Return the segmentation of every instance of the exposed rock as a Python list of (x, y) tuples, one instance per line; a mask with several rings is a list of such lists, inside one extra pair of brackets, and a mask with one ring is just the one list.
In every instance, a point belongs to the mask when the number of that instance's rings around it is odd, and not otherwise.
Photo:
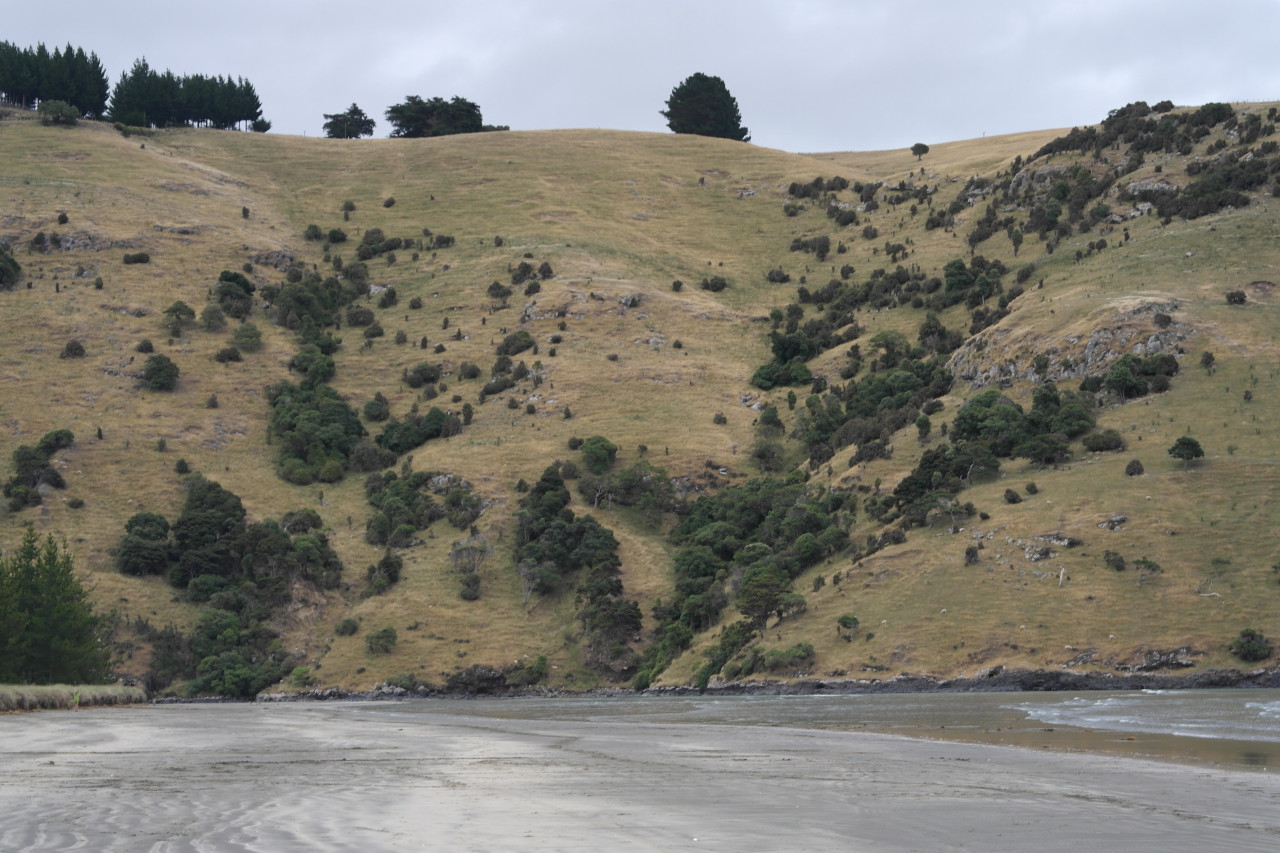
[(477, 664), (450, 676), (445, 687), (446, 692), (473, 695), (489, 695), (501, 693), (509, 687), (504, 673), (490, 666)]
[(1055, 533), (1056, 534), (1043, 534), (1034, 536), (1034, 540), (1045, 542), (1059, 547), (1068, 548), (1076, 547), (1083, 544), (1082, 540), (1067, 536), (1063, 536)]
[(285, 271), (295, 262), (296, 258), (292, 252), (285, 250), (265, 250), (251, 256), (251, 261), (256, 265), (272, 267), (281, 271)]
[(1135, 653), (1139, 657), (1136, 663), (1117, 663), (1114, 668), (1123, 672), (1149, 672), (1165, 669), (1182, 669), (1196, 666), (1193, 658), (1205, 656), (1205, 652), (1192, 649), (1191, 647), (1186, 646), (1171, 650), (1163, 650), (1145, 649)]
[[(1142, 357), (1164, 353), (1180, 355), (1184, 341), (1196, 333), (1194, 329), (1182, 323), (1174, 323), (1165, 329), (1155, 329), (1152, 319), (1156, 313), (1170, 314), (1180, 307), (1179, 301), (1148, 298), (1126, 305), (1112, 308), (1107, 315), (1098, 318), (1098, 325), (1085, 337), (1078, 334), (1068, 334), (1058, 341), (1015, 337), (1010, 328), (1001, 323), (972, 338), (952, 355), (949, 365), (957, 379), (968, 382), (974, 390), (992, 386), (1008, 387), (1017, 381), (1042, 382), (1046, 380), (1061, 381), (1103, 374), (1112, 363), (1128, 353)], [(1049, 365), (1043, 375), (1035, 370), (1034, 362), (1037, 356), (1048, 356)]]

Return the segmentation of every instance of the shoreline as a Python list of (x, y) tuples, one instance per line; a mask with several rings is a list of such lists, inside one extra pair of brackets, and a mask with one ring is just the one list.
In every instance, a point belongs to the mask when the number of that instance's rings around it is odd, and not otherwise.
[(1244, 689), (1280, 689), (1280, 669), (1250, 671), (1213, 669), (1185, 675), (1146, 673), (1093, 673), (1041, 670), (1008, 670), (996, 667), (977, 676), (943, 679), (925, 675), (904, 674), (886, 679), (805, 678), (788, 681), (769, 680), (714, 683), (705, 688), (686, 686), (658, 686), (636, 691), (620, 687), (602, 687), (579, 690), (568, 688), (508, 688), (504, 679), (488, 678), (473, 692), (449, 692), (427, 685), (412, 690), (384, 683), (364, 691), (332, 687), (261, 693), (251, 699), (239, 700), (217, 697), (156, 699), (161, 703), (220, 702), (377, 701), (389, 699), (552, 698), (626, 696), (780, 696), (1000, 692), (1101, 691)]

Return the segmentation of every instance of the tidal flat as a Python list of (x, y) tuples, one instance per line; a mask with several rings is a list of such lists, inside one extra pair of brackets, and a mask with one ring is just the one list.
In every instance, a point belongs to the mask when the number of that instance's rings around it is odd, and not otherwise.
[(527, 850), (918, 851), (1239, 850), (1273, 850), (1280, 841), (1280, 777), (1272, 772), (1020, 747), (932, 740), (827, 728), (598, 715), (521, 714), (518, 703), (424, 702), (149, 705), (0, 717), (0, 850), (90, 849), (104, 851)]

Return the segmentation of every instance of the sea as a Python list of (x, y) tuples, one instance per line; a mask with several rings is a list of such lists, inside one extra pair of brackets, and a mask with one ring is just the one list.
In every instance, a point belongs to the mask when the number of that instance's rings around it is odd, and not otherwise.
[(868, 732), (920, 738), (963, 741), (1039, 749), (1120, 755), (1167, 761), (1280, 771), (1280, 691), (1251, 689), (1048, 692), (871, 694), (786, 696), (653, 696), (563, 697), (410, 701), (375, 706), (376, 711), (399, 714), (460, 714), (512, 719), (788, 727), (831, 731)]

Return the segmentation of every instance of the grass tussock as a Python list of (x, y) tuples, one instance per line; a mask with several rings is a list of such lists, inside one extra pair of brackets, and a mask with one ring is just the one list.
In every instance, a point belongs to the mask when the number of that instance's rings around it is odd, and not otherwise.
[(147, 701), (146, 692), (138, 687), (115, 684), (111, 685), (0, 685), (0, 712), (13, 712), (43, 710), (73, 710), (79, 707), (102, 706), (134, 704)]

